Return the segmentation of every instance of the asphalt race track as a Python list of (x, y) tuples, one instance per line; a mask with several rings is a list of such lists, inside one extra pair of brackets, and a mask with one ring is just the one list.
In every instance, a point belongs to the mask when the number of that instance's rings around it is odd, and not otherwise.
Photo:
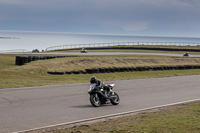
[(87, 93), (89, 83), (85, 83), (64, 85), (47, 86), (39, 87), (11, 88), (13, 89), (0, 89), (0, 132), (4, 133), (14, 132), (36, 128), (52, 125), (69, 122), (102, 116), (131, 111), (158, 106), (180, 102), (191, 100), (198, 99), (200, 98), (200, 85), (199, 78), (200, 80), (200, 75), (194, 75), (192, 76), (182, 76), (161, 78), (141, 79), (132, 80), (112, 81), (105, 83), (115, 83), (116, 85), (114, 89), (119, 95), (121, 100), (120, 104), (116, 106), (110, 105), (104, 105), (100, 107), (96, 108), (91, 105), (89, 101), (89, 96)]
[[(183, 54), (178, 54), (162, 53), (133, 53), (129, 52), (131, 53), (125, 52), (90, 52), (86, 53), (74, 52), (53, 52), (49, 54), (57, 54), (57, 53), (61, 54), (65, 54), (80, 55), (151, 55), (166, 56), (183, 56)], [(189, 57), (200, 57), (200, 55), (194, 55), (190, 54)], [(43, 53), (46, 54), (48, 53)]]
[[(17, 55), (24, 54), (31, 54), (29, 55), (33, 54), (36, 55), (38, 54), (43, 55), (41, 54), (46, 55), (48, 54), (53, 55), (51, 54), (56, 55), (151, 55), (166, 56), (183, 56), (183, 54), (178, 54), (162, 53), (133, 53), (129, 52), (131, 53), (123, 52), (90, 52), (86, 53), (74, 52), (52, 52), (36, 53), (14, 53), (11, 52), (7, 53), (0, 53), (1, 54), (19, 54)], [(196, 55), (190, 54), (189, 57), (200, 57), (200, 55)]]

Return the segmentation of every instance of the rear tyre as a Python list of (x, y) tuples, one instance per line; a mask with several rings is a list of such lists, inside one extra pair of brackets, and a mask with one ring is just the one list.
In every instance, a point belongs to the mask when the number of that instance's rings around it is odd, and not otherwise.
[(101, 104), (100, 99), (98, 95), (99, 94), (91, 94), (90, 96), (90, 100), (91, 104), (95, 107), (99, 107)]
[(117, 93), (115, 91), (114, 94), (111, 96), (115, 98), (110, 99), (111, 103), (114, 105), (118, 105), (120, 101), (120, 99)]

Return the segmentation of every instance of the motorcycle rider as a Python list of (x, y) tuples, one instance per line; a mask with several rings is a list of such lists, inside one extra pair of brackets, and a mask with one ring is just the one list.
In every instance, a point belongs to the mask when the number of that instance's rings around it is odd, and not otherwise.
[(108, 86), (102, 82), (102, 81), (98, 79), (94, 76), (93, 75), (90, 79), (90, 83), (93, 84), (95, 83), (97, 88), (98, 86), (100, 90), (102, 87), (105, 92), (105, 94), (108, 98), (108, 94), (112, 95), (113, 93), (109, 86)]

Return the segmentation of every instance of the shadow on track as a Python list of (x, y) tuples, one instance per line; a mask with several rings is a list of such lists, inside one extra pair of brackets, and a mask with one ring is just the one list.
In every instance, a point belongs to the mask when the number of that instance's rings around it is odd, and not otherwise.
[(79, 105), (75, 106), (70, 106), (70, 108), (93, 108), (93, 106), (91, 105)]
[[(76, 106), (70, 106), (70, 108), (97, 108), (95, 107), (91, 105), (78, 105)], [(102, 106), (101, 104), (100, 108), (103, 107), (114, 106), (110, 104), (103, 104)], [(98, 106), (97, 109), (98, 108), (99, 108)]]

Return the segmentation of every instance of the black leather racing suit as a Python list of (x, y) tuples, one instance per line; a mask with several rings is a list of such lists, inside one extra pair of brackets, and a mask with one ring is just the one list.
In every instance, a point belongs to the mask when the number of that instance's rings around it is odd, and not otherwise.
[(102, 88), (105, 92), (105, 94), (108, 98), (108, 94), (112, 91), (111, 90), (108, 85), (104, 84), (101, 80), (97, 79), (96, 84), (97, 88), (98, 86), (100, 90)]

